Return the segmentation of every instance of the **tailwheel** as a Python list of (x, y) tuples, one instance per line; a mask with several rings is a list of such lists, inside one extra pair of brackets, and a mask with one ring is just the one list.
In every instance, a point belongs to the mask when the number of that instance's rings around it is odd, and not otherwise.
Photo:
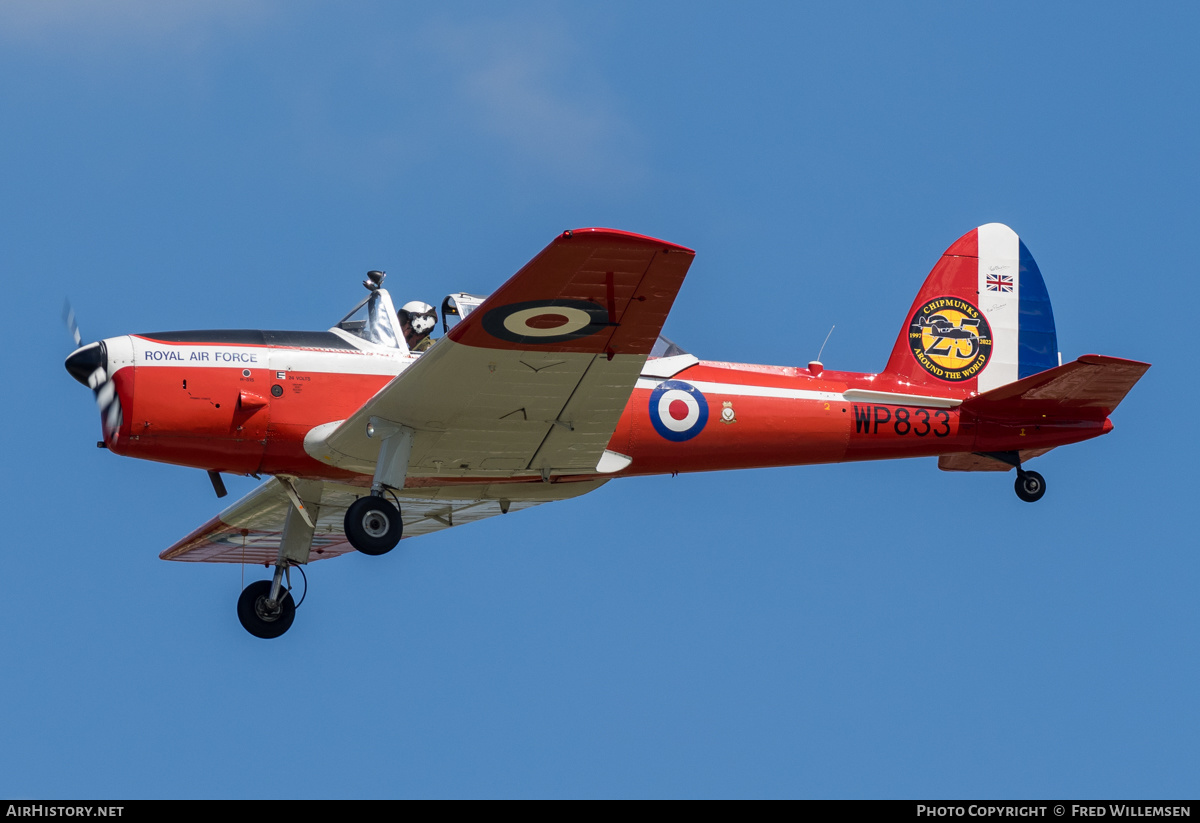
[(372, 495), (360, 498), (348, 507), (344, 522), (346, 536), (351, 545), (360, 552), (369, 555), (382, 555), (394, 548), (402, 537), (403, 525), (399, 509), (384, 498)]
[(1040, 499), (1045, 494), (1046, 486), (1044, 479), (1038, 472), (1019, 469), (1015, 483), (1015, 491), (1019, 498), (1026, 502), (1034, 502)]
[(249, 633), (260, 638), (269, 639), (281, 636), (290, 628), (295, 617), (296, 606), (290, 593), (285, 589), (280, 588), (276, 601), (270, 601), (273, 580), (261, 580), (249, 584), (244, 590), (238, 600), (237, 611), (240, 622)]

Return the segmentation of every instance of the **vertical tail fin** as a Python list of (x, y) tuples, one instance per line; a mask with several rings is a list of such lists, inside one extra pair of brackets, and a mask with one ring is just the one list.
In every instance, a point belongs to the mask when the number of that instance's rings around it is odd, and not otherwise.
[(961, 237), (944, 253), (927, 278), (910, 309), (884, 372), (903, 384), (926, 387), (961, 396), (991, 390), (1058, 365), (1058, 348), (1051, 304), (1041, 273), (1024, 243), (1009, 227), (994, 222), (974, 229)]

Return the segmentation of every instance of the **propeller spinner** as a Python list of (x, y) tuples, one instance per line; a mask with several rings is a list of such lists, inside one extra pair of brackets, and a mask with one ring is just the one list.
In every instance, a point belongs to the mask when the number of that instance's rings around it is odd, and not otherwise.
[(81, 336), (73, 310), (68, 306), (64, 315), (68, 328), (78, 348), (67, 358), (64, 365), (69, 374), (82, 384), (93, 390), (101, 415), (103, 431), (106, 440), (115, 437), (122, 423), (122, 410), (120, 400), (108, 373), (108, 351), (104, 340), (80, 346)]

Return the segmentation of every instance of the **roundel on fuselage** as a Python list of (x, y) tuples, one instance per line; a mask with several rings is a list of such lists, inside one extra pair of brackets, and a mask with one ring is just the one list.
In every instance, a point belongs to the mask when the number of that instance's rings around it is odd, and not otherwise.
[(674, 380), (668, 380), (661, 383), (651, 392), (649, 404), (649, 416), (656, 431), (667, 440), (678, 442), (690, 440), (701, 432), (707, 423), (709, 411), (707, 402), (702, 392), (690, 383)]

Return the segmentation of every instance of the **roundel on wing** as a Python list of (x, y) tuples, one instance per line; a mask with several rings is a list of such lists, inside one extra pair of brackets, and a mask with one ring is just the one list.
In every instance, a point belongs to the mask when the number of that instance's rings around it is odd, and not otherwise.
[(488, 311), (482, 318), (482, 328), (497, 339), (524, 345), (543, 345), (563, 342), (589, 336), (609, 327), (607, 310), (588, 300), (542, 300), (519, 302), (497, 307)]
[(649, 415), (656, 432), (666, 439), (675, 442), (682, 442), (697, 436), (706, 425), (709, 413), (707, 401), (701, 391), (689, 383), (675, 380), (668, 380), (659, 384), (651, 393), (649, 404)]

